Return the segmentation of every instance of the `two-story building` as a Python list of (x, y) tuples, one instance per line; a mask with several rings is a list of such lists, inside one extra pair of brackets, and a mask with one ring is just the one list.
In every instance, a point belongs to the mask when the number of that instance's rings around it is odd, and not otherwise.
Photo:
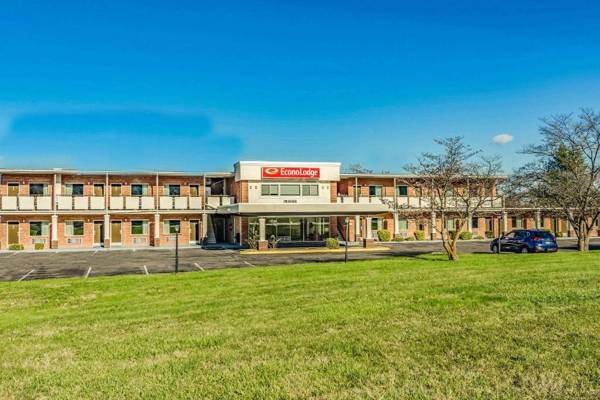
[[(255, 238), (264, 249), (271, 240), (298, 245), (318, 243), (329, 237), (369, 242), (377, 237), (377, 231), (386, 229), (395, 237), (413, 237), (417, 231), (428, 239), (437, 239), (444, 225), (451, 231), (456, 222), (450, 214), (443, 222), (431, 208), (428, 197), (419, 184), (419, 177), (403, 174), (346, 174), (340, 172), (340, 163), (247, 161), (235, 163), (234, 172), (192, 173), (170, 172), (88, 172), (58, 169), (40, 170), (0, 170), (0, 250), (19, 244), (26, 248), (70, 248), (172, 246), (177, 234), (182, 245), (222, 243), (245, 245), (250, 237)], [(468, 228), (475, 236), (490, 237), (514, 228), (546, 228), (568, 236), (571, 229), (565, 221), (536, 208), (507, 208), (494, 188), (485, 194), (485, 205), (468, 220)]]

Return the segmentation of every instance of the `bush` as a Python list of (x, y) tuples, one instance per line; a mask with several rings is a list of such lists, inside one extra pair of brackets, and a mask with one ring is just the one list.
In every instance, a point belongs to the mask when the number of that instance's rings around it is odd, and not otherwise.
[(45, 247), (44, 243), (35, 243), (34, 245), (34, 249), (37, 250), (43, 250)]
[[(426, 240), (425, 239), (425, 232), (421, 230), (416, 230), (414, 233), (414, 239), (420, 241)], [(409, 238), (406, 239), (409, 240)]]
[[(405, 239), (407, 241), (413, 241), (417, 240), (416, 237), (410, 236)], [(425, 240), (423, 239), (418, 239), (421, 240)]]
[(483, 236), (479, 235), (478, 235), (473, 238), (479, 240), (485, 239)]
[(325, 246), (330, 249), (338, 249), (340, 246), (338, 240), (334, 238), (327, 238), (325, 241)]
[(459, 234), (459, 239), (462, 240), (471, 240), (473, 235), (472, 234), (472, 233), (468, 231), (464, 231)]
[(485, 231), (485, 237), (489, 239), (495, 238), (494, 237), (493, 231)]
[(248, 233), (247, 244), (250, 249), (258, 249), (259, 234), (258, 230), (254, 227), (253, 227), (251, 228), (250, 228)]
[(24, 250), (24, 246), (21, 244), (12, 244), (7, 248), (10, 250), (16, 250), (14, 251)]
[(391, 235), (389, 231), (387, 230), (378, 230), (377, 232), (378, 240), (382, 242), (385, 242), (390, 241)]
[(397, 236), (393, 238), (393, 241), (398, 242), (400, 242), (406, 240), (404, 237), (400, 236)]

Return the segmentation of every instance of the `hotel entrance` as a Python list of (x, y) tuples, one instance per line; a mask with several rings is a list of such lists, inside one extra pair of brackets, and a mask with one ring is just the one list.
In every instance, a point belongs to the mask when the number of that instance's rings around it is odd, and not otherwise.
[[(274, 239), (280, 242), (314, 242), (323, 241), (330, 236), (330, 217), (266, 217), (265, 233), (266, 239), (270, 241)], [(249, 230), (258, 232), (259, 228), (259, 221), (257, 217), (249, 218)]]

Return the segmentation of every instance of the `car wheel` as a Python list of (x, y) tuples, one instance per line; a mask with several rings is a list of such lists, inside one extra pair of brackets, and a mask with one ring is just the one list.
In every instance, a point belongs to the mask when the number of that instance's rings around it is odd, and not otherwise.
[(520, 250), (520, 253), (528, 253), (529, 251), (530, 250), (526, 247), (522, 247)]
[(491, 252), (493, 253), (497, 253), (498, 251), (498, 247), (497, 245), (493, 245), (491, 248)]

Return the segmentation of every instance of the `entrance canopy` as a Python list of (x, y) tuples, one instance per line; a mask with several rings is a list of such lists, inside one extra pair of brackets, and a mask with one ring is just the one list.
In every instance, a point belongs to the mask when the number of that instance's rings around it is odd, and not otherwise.
[(327, 216), (370, 215), (386, 213), (392, 211), (386, 204), (344, 204), (334, 203), (312, 204), (281, 204), (239, 203), (231, 205), (218, 207), (217, 213), (222, 214), (242, 215), (246, 216), (279, 215), (310, 215), (317, 216), (319, 215)]

